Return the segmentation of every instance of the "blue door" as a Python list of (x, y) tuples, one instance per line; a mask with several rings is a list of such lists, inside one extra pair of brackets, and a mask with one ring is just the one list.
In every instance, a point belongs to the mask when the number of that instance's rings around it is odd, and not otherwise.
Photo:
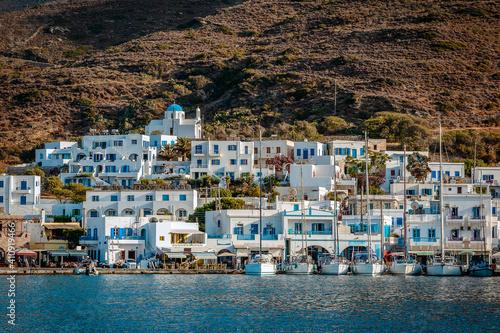
[(27, 188), (27, 182), (25, 181), (21, 181), (21, 190), (26, 190)]
[(20, 199), (21, 203), (19, 204), (23, 205), (26, 205), (26, 196), (21, 196)]
[(357, 150), (356, 149), (352, 149), (352, 156), (353, 158), (357, 158)]
[(308, 153), (309, 153), (308, 149), (304, 149), (303, 152), (303, 159), (308, 159)]

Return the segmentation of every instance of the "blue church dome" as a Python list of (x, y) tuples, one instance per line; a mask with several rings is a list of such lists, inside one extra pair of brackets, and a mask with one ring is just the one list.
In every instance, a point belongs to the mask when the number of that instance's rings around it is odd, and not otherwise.
[(174, 104), (170, 105), (167, 109), (167, 111), (183, 111), (181, 107), (182, 106), (180, 106), (176, 104)]

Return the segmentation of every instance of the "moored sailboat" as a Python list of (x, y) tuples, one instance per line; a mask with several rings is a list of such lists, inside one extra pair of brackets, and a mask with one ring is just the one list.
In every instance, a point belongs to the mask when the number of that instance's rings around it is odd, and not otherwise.
[[(368, 241), (368, 245), (367, 249), (366, 258), (361, 254), (355, 255), (351, 269), (354, 275), (382, 275), (386, 268), (381, 257), (380, 263), (377, 259), (371, 252), (371, 218), (369, 208), (370, 208), (369, 195), (369, 178), (368, 149), (368, 145), (367, 134), (365, 131), (365, 159), (366, 165), (365, 169), (366, 179), (367, 217)], [(381, 251), (383, 250), (381, 245)]]
[[(347, 261), (343, 258), (338, 256), (339, 249), (338, 242), (339, 244), (338, 229), (338, 214), (337, 193), (337, 189), (336, 182), (337, 178), (335, 158), (335, 154), (333, 155), (334, 175), (334, 196), (335, 198), (334, 227), (333, 229), (335, 234), (334, 237), (334, 254), (325, 256), (323, 261), (321, 265), (321, 274), (330, 275), (346, 275), (348, 271), (349, 267)], [(335, 149), (332, 150), (335, 151)]]
[(260, 169), (259, 192), (260, 199), (259, 212), (259, 227), (260, 237), (259, 250), (259, 254), (252, 257), (250, 261), (245, 267), (245, 275), (276, 275), (276, 265), (271, 254), (262, 254), (262, 169), (261, 154), (262, 148), (261, 133), (260, 136), (259, 160)]
[(406, 199), (406, 145), (404, 145), (403, 164), (403, 179), (404, 183), (403, 192), (404, 202), (403, 200), (404, 222), (404, 252), (402, 257), (397, 255), (391, 257), (391, 264), (388, 268), (389, 273), (395, 275), (418, 275), (422, 273), (422, 269), (420, 264), (413, 258), (408, 255), (407, 248), (407, 219), (406, 210), (407, 212)]
[(436, 255), (426, 267), (426, 274), (429, 276), (460, 276), (462, 273), (462, 267), (459, 263), (457, 259), (453, 257), (445, 257), (444, 234), (444, 220), (443, 211), (444, 207), (443, 202), (444, 193), (443, 188), (443, 179), (442, 154), (442, 144), (441, 123), (439, 126), (440, 170), (439, 169), (440, 177), (439, 197), (440, 201), (440, 221), (441, 231), (440, 244), (441, 252), (440, 257)]

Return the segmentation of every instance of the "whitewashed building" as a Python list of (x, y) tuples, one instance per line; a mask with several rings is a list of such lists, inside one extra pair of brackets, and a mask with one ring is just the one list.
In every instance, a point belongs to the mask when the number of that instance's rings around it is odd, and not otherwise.
[(179, 105), (173, 104), (168, 107), (164, 114), (164, 119), (158, 120), (152, 120), (145, 128), (146, 134), (150, 135), (158, 131), (163, 135), (167, 135), (186, 138), (197, 139), (201, 139), (201, 112), (199, 108), (196, 109), (196, 115), (195, 119), (185, 119), (185, 113)]
[(144, 216), (153, 215), (174, 215), (179, 219), (185, 219), (192, 213), (197, 206), (197, 192), (194, 190), (187, 189), (187, 184), (173, 183), (162, 186), (150, 185), (145, 186), (135, 185), (136, 189), (126, 190), (119, 190), (115, 189), (101, 190), (94, 189), (86, 192), (86, 200), (83, 204), (86, 218), (106, 216), (141, 216), (142, 211)]
[(155, 147), (150, 147), (150, 141), (149, 136), (136, 134), (120, 135), (109, 135), (103, 134), (85, 136), (82, 140), (82, 148), (73, 148), (73, 159), (69, 163), (69, 172), (60, 174), (60, 177), (64, 184), (77, 183), (92, 187), (99, 182), (110, 185), (117, 184), (126, 188), (130, 188), (133, 184), (143, 176), (151, 173), (152, 166), (156, 158), (157, 151)]
[(39, 166), (48, 167), (61, 167), (65, 164), (70, 162), (73, 157), (73, 153), (72, 149), (77, 146), (78, 142), (65, 142), (62, 141), (58, 142), (53, 142), (44, 144), (44, 149), (37, 149), (35, 152), (35, 161)]
[(13, 215), (31, 216), (40, 214), (40, 209), (36, 206), (40, 203), (41, 185), (41, 180), (39, 176), (28, 175), (16, 176), (12, 176), (0, 175), (0, 214)]

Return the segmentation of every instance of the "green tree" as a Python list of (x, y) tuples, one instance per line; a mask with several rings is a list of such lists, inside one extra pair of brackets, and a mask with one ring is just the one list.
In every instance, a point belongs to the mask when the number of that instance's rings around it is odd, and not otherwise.
[(49, 193), (54, 194), (54, 191), (58, 188), (62, 188), (63, 186), (63, 184), (59, 177), (55, 176), (51, 176), (47, 178), (46, 179), (44, 183), (45, 190)]
[(33, 175), (40, 176), (42, 182), (43, 182), (45, 177), (45, 173), (40, 169), (38, 167), (34, 169), (29, 169), (24, 172), (25, 175)]
[[(458, 161), (464, 163), (465, 169), (465, 174), (467, 177), (471, 177), (472, 176), (471, 171), (473, 167), (474, 169), (474, 160), (472, 159), (464, 159), (466, 160)], [(476, 167), (486, 167), (489, 165), (480, 159), (476, 159)]]
[(172, 160), (176, 155), (177, 157), (177, 153), (173, 148), (173, 146), (169, 145), (164, 145), (159, 149), (158, 154), (158, 155), (164, 158), (168, 161)]
[(406, 168), (410, 173), (418, 181), (424, 181), (431, 170), (429, 166), (429, 161), (430, 161), (429, 157), (422, 155), (416, 152), (408, 157), (408, 164)]
[(82, 229), (74, 229), (72, 230), (66, 229), (64, 230), (63, 231), (63, 235), (67, 241), (68, 243), (68, 248), (71, 249), (75, 249), (79, 244), (79, 238), (84, 235), (84, 230)]
[(187, 138), (178, 138), (176, 143), (174, 144), (173, 149), (178, 155), (182, 157), (183, 160), (186, 160), (190, 158), (191, 150), (191, 140)]
[(318, 124), (318, 129), (322, 134), (327, 135), (331, 135), (336, 134), (342, 131), (348, 127), (348, 126), (347, 122), (343, 119), (338, 117), (332, 116), (328, 116), (323, 119), (323, 121)]
[[(216, 200), (211, 202), (200, 207), (196, 208), (193, 214), (189, 215), (188, 221), (193, 222), (198, 220), (201, 231), (205, 231), (205, 211), (214, 211), (216, 206)], [(221, 208), (224, 210), (237, 209), (241, 209), (245, 203), (245, 201), (241, 199), (229, 198), (221, 198)]]
[(363, 122), (359, 129), (361, 131), (367, 130), (372, 138), (383, 138), (390, 142), (399, 142), (402, 146), (405, 142), (409, 149), (423, 149), (428, 147), (428, 142), (430, 135), (429, 130), (430, 126), (427, 120), (409, 115), (390, 112), (380, 112), (375, 114), (375, 116)]

